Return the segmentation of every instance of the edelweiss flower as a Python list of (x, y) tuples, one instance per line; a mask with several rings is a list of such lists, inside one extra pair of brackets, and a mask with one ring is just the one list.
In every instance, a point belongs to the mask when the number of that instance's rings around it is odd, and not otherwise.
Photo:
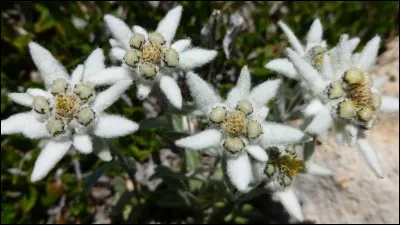
[(210, 128), (192, 136), (180, 139), (175, 142), (177, 146), (192, 149), (203, 149), (213, 147), (218, 147), (223, 150), (227, 164), (226, 168), (228, 177), (233, 185), (240, 191), (247, 191), (249, 185), (253, 178), (251, 160), (259, 161), (264, 163), (268, 161), (268, 156), (265, 149), (272, 146), (283, 145), (299, 142), (305, 138), (305, 134), (299, 130), (288, 126), (270, 122), (264, 122), (270, 110), (266, 107), (266, 103), (276, 95), (281, 80), (273, 80), (267, 81), (255, 87), (250, 92), (251, 84), (250, 75), (246, 65), (242, 70), (238, 79), (237, 84), (229, 93), (227, 99), (223, 102), (220, 96), (214, 92), (213, 88), (197, 75), (191, 72), (187, 73), (187, 83), (190, 89), (192, 95), (198, 107), (207, 116), (210, 123)]
[(315, 68), (299, 54), (291, 49), (287, 49), (288, 56), (296, 68), (301, 78), (307, 83), (308, 87), (317, 98), (310, 103), (305, 110), (305, 114), (314, 117), (310, 124), (306, 127), (306, 132), (315, 134), (324, 132), (334, 123), (339, 137), (345, 137), (351, 146), (356, 144), (363, 153), (368, 163), (380, 177), (384, 177), (376, 154), (365, 135), (364, 130), (373, 128), (377, 121), (376, 111), (392, 112), (398, 111), (399, 103), (398, 98), (380, 95), (377, 89), (384, 81), (381, 77), (373, 81), (368, 72), (374, 64), (377, 56), (380, 42), (380, 38), (377, 36), (370, 40), (361, 53), (352, 54), (353, 49), (349, 40), (348, 35), (342, 35), (340, 42), (333, 52), (328, 53), (323, 56), (323, 62), (320, 72)]
[(77, 67), (70, 77), (64, 67), (52, 56), (50, 52), (36, 43), (31, 42), (29, 46), (32, 58), (39, 71), (41, 76), (45, 83), (46, 89), (28, 88), (26, 93), (9, 93), (10, 99), (19, 104), (32, 108), (31, 111), (16, 114), (6, 119), (1, 121), (1, 134), (9, 134), (20, 133), (31, 139), (43, 139), (47, 144), (42, 150), (35, 164), (31, 177), (32, 182), (42, 179), (69, 150), (74, 146), (76, 150), (84, 154), (90, 153), (94, 150), (102, 160), (111, 160), (111, 155), (107, 145), (102, 138), (111, 138), (125, 135), (135, 132), (138, 128), (138, 124), (119, 116), (106, 114), (104, 110), (111, 106), (131, 85), (132, 80), (121, 80), (101, 93), (96, 93), (95, 88), (98, 83), (97, 77), (101, 81), (114, 79), (107, 76), (120, 75), (105, 73), (104, 56), (101, 49), (94, 50), (84, 64)]
[[(310, 28), (306, 38), (307, 44), (303, 46), (290, 28), (283, 22), (279, 20), (278, 24), (285, 34), (289, 40), (291, 46), (297, 54), (304, 58), (314, 67), (318, 69), (321, 69), (323, 58), (324, 53), (328, 52), (326, 41), (322, 40), (323, 36), (323, 28), (321, 23), (319, 19), (315, 19)], [(273, 60), (269, 62), (265, 65), (266, 68), (272, 70), (289, 78), (298, 80), (302, 81), (299, 76), (298, 73), (293, 65), (288, 59), (284, 58), (279, 58)], [(354, 51), (360, 41), (359, 38), (354, 38), (349, 41), (349, 50)]]
[(131, 71), (130, 76), (137, 80), (137, 94), (140, 99), (146, 98), (149, 94), (154, 83), (159, 83), (161, 89), (164, 93), (171, 104), (178, 108), (182, 108), (182, 98), (180, 89), (176, 82), (171, 76), (174, 73), (179, 70), (188, 71), (203, 65), (214, 59), (217, 54), (215, 50), (207, 50), (199, 48), (189, 48), (192, 40), (188, 39), (180, 40), (172, 43), (181, 18), (182, 10), (182, 6), (178, 6), (168, 12), (164, 19), (159, 22), (157, 29), (153, 32), (149, 33), (143, 28), (139, 26), (133, 26), (132, 30), (121, 20), (111, 15), (107, 15), (103, 18), (115, 39), (110, 39), (110, 43), (112, 47), (110, 54), (110, 58), (124, 62), (123, 67), (127, 68)]
[[(299, 221), (303, 220), (300, 203), (292, 188), (291, 184), (294, 178), (299, 172), (312, 170), (315, 168), (309, 168), (309, 166), (304, 164), (302, 160), (297, 159), (295, 146), (291, 145), (284, 146), (280, 146), (269, 148), (267, 149), (269, 157), (268, 163), (256, 162), (252, 164), (253, 175), (253, 179), (250, 185), (254, 187), (258, 186), (262, 181), (266, 181), (265, 187), (272, 192), (273, 199), (282, 203), (288, 213)], [(317, 165), (313, 164), (311, 165), (315, 166)]]

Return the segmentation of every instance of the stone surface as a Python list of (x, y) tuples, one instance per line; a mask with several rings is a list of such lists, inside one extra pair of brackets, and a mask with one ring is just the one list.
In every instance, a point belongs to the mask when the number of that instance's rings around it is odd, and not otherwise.
[[(318, 137), (318, 141), (322, 144), (317, 146), (314, 162), (330, 169), (335, 173), (332, 177), (326, 177), (307, 175), (300, 175), (295, 181), (296, 192), (301, 202), (305, 219), (320, 223), (399, 223), (399, 118), (398, 113), (392, 114), (378, 113), (380, 123), (372, 130), (367, 132), (370, 142), (377, 152), (385, 175), (383, 179), (378, 178), (366, 163), (361, 153), (355, 148), (350, 148), (346, 146), (339, 146), (336, 142), (332, 131)], [(386, 50), (379, 58), (377, 67), (373, 69), (372, 75), (389, 75), (392, 79), (381, 88), (384, 95), (399, 96), (399, 37), (388, 43)]]

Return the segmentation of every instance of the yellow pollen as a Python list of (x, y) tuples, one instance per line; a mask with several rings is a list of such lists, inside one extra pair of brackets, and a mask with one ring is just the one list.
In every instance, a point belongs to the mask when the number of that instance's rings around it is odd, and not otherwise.
[(284, 155), (280, 157), (279, 158), (277, 162), (279, 169), (283, 172), (285, 172), (293, 176), (295, 176), (297, 173), (298, 172), (303, 170), (304, 168), (304, 162), (301, 160), (296, 159), (296, 156), (290, 155)]
[(73, 117), (73, 116), (76, 112), (78, 108), (78, 104), (77, 100), (78, 100), (76, 96), (74, 95), (64, 94), (60, 94), (62, 95), (58, 95), (55, 100), (56, 104), (56, 117), (60, 118), (60, 117), (64, 118), (68, 118)]
[(237, 136), (241, 134), (245, 133), (246, 129), (246, 120), (245, 116), (242, 112), (238, 111), (234, 111), (230, 113), (229, 114), (224, 122), (222, 126), (229, 134), (233, 136)]
[(362, 107), (371, 106), (372, 108), (372, 94), (369, 86), (365, 78), (364, 80), (356, 84), (349, 85), (349, 90), (348, 95), (353, 102), (355, 102), (358, 107)]
[(162, 48), (160, 45), (154, 44), (149, 44), (151, 45), (147, 45), (142, 48), (142, 59), (147, 62), (157, 63), (160, 61), (162, 54)]

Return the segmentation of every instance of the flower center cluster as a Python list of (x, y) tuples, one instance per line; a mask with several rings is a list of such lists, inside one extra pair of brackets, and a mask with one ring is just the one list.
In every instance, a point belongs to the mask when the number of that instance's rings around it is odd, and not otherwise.
[(69, 83), (64, 79), (59, 78), (53, 81), (50, 90), (53, 96), (52, 99), (47, 99), (46, 97), (40, 96), (35, 97), (33, 101), (32, 107), (34, 111), (42, 115), (47, 119), (46, 128), (51, 135), (56, 136), (65, 132), (68, 126), (67, 125), (75, 118), (78, 123), (85, 126), (89, 124), (95, 117), (95, 112), (86, 104), (90, 99), (90, 97), (94, 95), (94, 91), (91, 85), (84, 83), (80, 83), (75, 86), (74, 89), (69, 91)]
[(304, 170), (305, 166), (303, 160), (298, 160), (295, 151), (294, 146), (288, 145), (284, 152), (280, 152), (279, 148), (275, 147), (268, 149), (269, 155), (269, 160), (263, 172), (271, 179), (277, 179), (278, 183), (283, 187), (287, 187), (292, 183), (293, 177), (299, 172)]
[(73, 94), (61, 94), (55, 97), (55, 102), (56, 108), (55, 106), (56, 111), (55, 114), (57, 118), (69, 118), (74, 115), (79, 107), (78, 101), (77, 97)]
[(162, 54), (162, 46), (160, 46), (156, 44), (149, 44), (151, 45), (144, 46), (142, 50), (142, 57), (143, 61), (154, 63), (158, 63), (160, 61)]
[(222, 125), (222, 126), (229, 135), (234, 136), (238, 136), (245, 133), (246, 129), (246, 118), (244, 114), (240, 111), (236, 111), (236, 110), (230, 113), (229, 113)]
[(323, 63), (323, 59), (324, 55), (327, 51), (327, 49), (321, 46), (315, 46), (311, 48), (308, 53), (308, 59), (313, 67), (320, 71), (321, 68)]
[(127, 65), (133, 68), (137, 68), (139, 75), (148, 80), (154, 79), (158, 71), (160, 66), (173, 67), (178, 66), (179, 62), (179, 55), (177, 51), (171, 48), (165, 48), (165, 39), (159, 32), (154, 32), (149, 34), (148, 41), (147, 43), (144, 36), (140, 34), (134, 34), (130, 39), (130, 49), (127, 50), (124, 56), (124, 60)]
[(236, 109), (229, 112), (222, 106), (218, 106), (212, 109), (209, 115), (210, 120), (215, 124), (219, 125), (224, 130), (228, 137), (224, 141), (223, 145), (230, 153), (234, 154), (241, 151), (245, 147), (245, 143), (243, 140), (243, 138), (250, 140), (254, 139), (260, 136), (262, 132), (262, 127), (260, 123), (256, 121), (251, 120), (247, 118), (253, 111), (253, 108), (250, 102), (246, 100), (242, 100), (237, 103)]
[(364, 128), (369, 129), (375, 125), (377, 117), (375, 115), (381, 104), (381, 100), (379, 95), (371, 92), (371, 90), (368, 78), (360, 68), (352, 68), (344, 72), (343, 82), (332, 82), (328, 90), (328, 98), (333, 99), (344, 98), (344, 100), (338, 104), (337, 111), (338, 116), (343, 119), (353, 121)]

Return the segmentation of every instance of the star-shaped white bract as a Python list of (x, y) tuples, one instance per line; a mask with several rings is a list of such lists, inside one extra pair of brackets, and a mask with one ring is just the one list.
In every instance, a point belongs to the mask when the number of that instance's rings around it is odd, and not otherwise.
[(180, 109), (182, 106), (182, 99), (181, 90), (171, 75), (178, 71), (188, 71), (200, 67), (214, 59), (218, 53), (214, 50), (208, 50), (194, 47), (190, 48), (192, 40), (188, 39), (179, 40), (172, 43), (181, 18), (182, 10), (182, 6), (177, 6), (168, 12), (166, 16), (159, 22), (157, 29), (153, 32), (148, 32), (143, 28), (137, 25), (133, 26), (132, 30), (121, 20), (111, 15), (106, 15), (104, 19), (114, 38), (109, 40), (112, 47), (110, 54), (110, 58), (115, 61), (121, 61), (123, 67), (131, 71), (130, 76), (137, 81), (137, 94), (138, 98), (143, 99), (147, 97), (155, 83), (159, 84), (160, 88), (171, 104)]
[[(92, 52), (83, 65), (78, 65), (70, 77), (65, 68), (52, 56), (50, 52), (38, 44), (33, 42), (29, 46), (31, 56), (45, 84), (46, 89), (28, 88), (26, 93), (10, 93), (9, 98), (19, 104), (32, 108), (31, 111), (15, 114), (6, 119), (1, 121), (1, 135), (20, 133), (29, 138), (45, 140), (46, 144), (36, 161), (31, 177), (32, 182), (38, 181), (46, 176), (49, 172), (64, 156), (73, 147), (81, 153), (86, 154), (94, 152), (102, 159), (108, 161), (112, 159), (108, 146), (104, 139), (122, 136), (135, 132), (138, 128), (138, 124), (121, 116), (107, 114), (103, 111), (111, 106), (128, 89), (132, 82), (128, 79), (118, 81), (118, 77), (124, 76), (119, 73), (124, 71), (113, 68), (105, 69), (103, 52), (100, 48)], [(105, 81), (116, 83), (100, 93), (96, 93), (95, 87)]]
[(304, 140), (306, 135), (299, 130), (288, 126), (270, 122), (265, 122), (269, 110), (266, 106), (267, 102), (273, 98), (276, 94), (281, 81), (279, 80), (269, 80), (255, 87), (251, 91), (251, 81), (249, 72), (246, 65), (241, 72), (236, 85), (229, 93), (226, 100), (222, 101), (221, 97), (216, 93), (210, 85), (197, 75), (191, 72), (187, 73), (187, 83), (198, 108), (206, 115), (210, 124), (209, 128), (199, 133), (176, 141), (177, 146), (185, 148), (199, 150), (214, 147), (220, 148), (224, 152), (224, 156), (226, 160), (226, 172), (231, 182), (239, 191), (243, 192), (248, 191), (248, 186), (253, 179), (252, 168), (252, 161), (256, 161), (264, 163), (268, 161), (268, 156), (265, 149), (274, 146), (291, 144)]
[[(325, 40), (323, 40), (323, 28), (320, 19), (315, 19), (310, 28), (306, 38), (306, 43), (304, 47), (294, 33), (283, 21), (279, 21), (278, 24), (283, 31), (287, 37), (292, 48), (297, 54), (304, 58), (308, 61), (315, 67), (320, 67), (322, 64), (322, 57), (323, 53), (327, 51), (327, 45)], [(297, 71), (293, 65), (288, 59), (284, 58), (280, 58), (269, 61), (265, 66), (266, 68), (274, 71), (289, 78), (298, 80), (302, 81), (299, 76)], [(351, 52), (356, 48), (359, 42), (359, 38), (354, 38), (349, 41)]]
[(265, 183), (264, 187), (270, 191), (274, 200), (281, 202), (289, 214), (301, 222), (303, 217), (299, 201), (291, 185), (298, 172), (306, 170), (308, 174), (315, 171), (308, 171), (314, 169), (315, 164), (305, 165), (304, 161), (297, 159), (296, 149), (294, 145), (281, 145), (276, 147), (268, 148), (268, 152), (269, 158), (268, 162), (253, 161), (252, 166), (253, 178), (249, 186), (249, 189), (259, 186), (261, 182)]
[(293, 188), (289, 188), (282, 191), (278, 191), (273, 193), (272, 195), (273, 199), (277, 200), (277, 201), (281, 202), (281, 203), (289, 214), (290, 215), (300, 221), (303, 221), (304, 219), (300, 203), (297, 197)]
[(333, 52), (328, 52), (323, 55), (323, 61), (320, 72), (315, 68), (306, 60), (296, 52), (289, 48), (287, 52), (288, 57), (294, 65), (298, 72), (300, 78), (307, 83), (308, 89), (311, 90), (315, 98), (306, 108), (304, 112), (306, 116), (313, 116), (313, 119), (306, 129), (306, 132), (316, 134), (324, 132), (334, 124), (336, 128), (337, 136), (341, 139), (345, 138), (351, 146), (356, 144), (363, 153), (368, 163), (380, 177), (384, 177), (376, 153), (366, 138), (364, 130), (372, 128), (377, 123), (377, 118), (375, 114), (377, 111), (392, 112), (397, 112), (399, 105), (399, 99), (387, 96), (380, 96), (378, 89), (386, 79), (380, 78), (372, 80), (369, 71), (375, 63), (381, 39), (377, 36), (371, 39), (366, 45), (361, 53), (352, 54), (353, 49), (351, 46), (348, 35), (342, 35), (340, 42)]

